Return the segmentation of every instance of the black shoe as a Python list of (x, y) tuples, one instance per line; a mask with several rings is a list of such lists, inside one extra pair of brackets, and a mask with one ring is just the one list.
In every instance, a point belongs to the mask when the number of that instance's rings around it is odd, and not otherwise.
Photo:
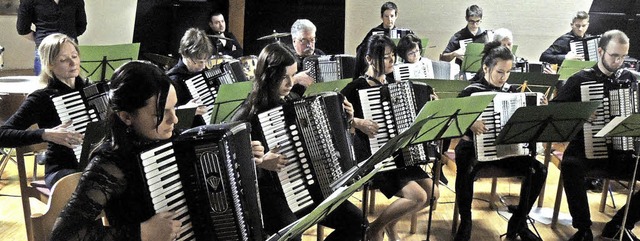
[(527, 227), (525, 225), (525, 227), (521, 229), (518, 233), (519, 236), (522, 241), (541, 241), (543, 240), (539, 237)]
[(567, 241), (593, 241), (593, 235), (591, 229), (580, 229)]
[(522, 222), (519, 219), (512, 216), (509, 221), (506, 236), (507, 240), (515, 240), (519, 236), (521, 241), (541, 241), (543, 240), (534, 233), (527, 227), (526, 221)]
[[(613, 224), (611, 223), (607, 223), (604, 228), (601, 235), (604, 238), (610, 239), (619, 240), (620, 236), (620, 225)], [(623, 239), (621, 240), (626, 241), (640, 241), (631, 231), (631, 230), (625, 228), (625, 230), (628, 235), (624, 235)]]
[(470, 219), (462, 219), (462, 220), (458, 228), (457, 232), (455, 236), (454, 241), (469, 241), (470, 239), (471, 231), (472, 227), (472, 223)]
[(604, 186), (603, 188), (603, 183), (601, 179), (585, 179), (585, 186), (587, 190), (598, 193), (603, 191)]
[(440, 178), (440, 182), (444, 184), (444, 185), (448, 185), (448, 180), (445, 175), (444, 172), (441, 171)]

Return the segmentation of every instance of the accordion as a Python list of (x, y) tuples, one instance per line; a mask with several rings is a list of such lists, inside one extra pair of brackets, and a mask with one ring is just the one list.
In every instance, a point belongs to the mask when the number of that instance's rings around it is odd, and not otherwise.
[[(399, 39), (409, 34), (413, 33), (410, 29), (402, 28), (397, 28), (389, 30), (389, 34), (388, 37), (392, 39)], [(373, 30), (372, 35), (377, 35), (375, 34), (382, 35), (384, 34), (384, 31), (374, 31)]]
[[(409, 128), (414, 121), (419, 111), (426, 103), (430, 99), (430, 95), (433, 94), (433, 89), (425, 83), (417, 82), (403, 81), (381, 86), (359, 90), (359, 96), (363, 113), (365, 119), (370, 119), (377, 123), (379, 130), (375, 136), (369, 139), (371, 154), (377, 151), (392, 138), (398, 134)], [(401, 153), (400, 158), (395, 158), (395, 162), (386, 162), (383, 166), (382, 170), (388, 170), (427, 163), (429, 159), (427, 144), (418, 144), (409, 146), (400, 150)]]
[(594, 119), (585, 123), (583, 127), (585, 150), (586, 157), (590, 159), (608, 158), (609, 149), (625, 151), (626, 150), (634, 150), (633, 141), (633, 137), (593, 137), (614, 117), (618, 116), (625, 117), (639, 112), (638, 102), (639, 98), (637, 84), (633, 83), (619, 85), (618, 88), (613, 88), (605, 92), (604, 84), (592, 81), (582, 83), (580, 87), (581, 95), (581, 101), (601, 101), (602, 103), (596, 110)]
[(239, 82), (247, 81), (247, 79), (242, 66), (241, 66), (239, 61), (230, 61), (226, 62), (223, 62), (190, 78), (185, 80), (185, 83), (193, 99), (199, 99), (206, 108), (206, 112), (203, 116), (205, 123), (210, 124), (212, 114), (219, 87), (223, 84), (229, 84)]
[(174, 219), (182, 221), (182, 226), (176, 240), (263, 240), (262, 228), (263, 226), (257, 186), (256, 172), (251, 153), (249, 126), (246, 122), (220, 125), (210, 125), (193, 128), (184, 132), (173, 140), (140, 153), (142, 176), (149, 193), (144, 197), (147, 201), (148, 212), (157, 213), (167, 211), (175, 212)]
[(427, 78), (431, 79), (434, 78), (434, 72), (432, 62), (425, 58), (415, 63), (406, 63), (398, 64), (394, 65), (394, 69), (393, 73), (395, 81), (406, 81), (410, 79), (414, 79), (416, 78), (423, 79)]
[(588, 37), (581, 40), (570, 41), (570, 50), (578, 55), (584, 55), (584, 60), (589, 61), (598, 61), (597, 49), (598, 49), (600, 38), (600, 36), (595, 36), (591, 37)]
[(288, 159), (288, 164), (278, 174), (288, 205), (296, 215), (304, 215), (326, 198), (337, 188), (334, 184), (342, 175), (346, 171), (356, 164), (352, 141), (348, 129), (346, 114), (342, 105), (344, 97), (334, 92), (326, 92), (321, 94), (287, 102), (283, 105), (259, 114), (258, 118), (263, 132), (265, 141), (269, 149), (276, 149)]
[[(98, 83), (88, 86), (79, 91), (76, 91), (51, 98), (61, 122), (64, 123), (71, 120), (71, 125), (67, 129), (85, 134), (88, 123), (102, 120), (106, 120), (107, 111), (109, 107), (109, 99), (108, 92), (109, 88), (107, 82), (98, 82)], [(74, 154), (79, 162), (81, 159), (82, 145), (79, 145), (73, 148)]]
[(539, 104), (543, 97), (543, 93), (531, 92), (512, 93), (490, 92), (476, 92), (471, 96), (482, 95), (495, 94), (494, 99), (481, 114), (479, 119), (483, 121), (487, 131), (479, 135), (474, 135), (475, 147), (478, 161), (493, 161), (512, 156), (522, 156), (530, 154), (527, 144), (510, 144), (496, 145), (496, 140), (498, 135), (513, 113), (520, 107), (535, 106)]
[(326, 82), (349, 78), (353, 77), (355, 69), (355, 57), (348, 55), (311, 55), (303, 59), (303, 69), (308, 70), (308, 74), (317, 82)]

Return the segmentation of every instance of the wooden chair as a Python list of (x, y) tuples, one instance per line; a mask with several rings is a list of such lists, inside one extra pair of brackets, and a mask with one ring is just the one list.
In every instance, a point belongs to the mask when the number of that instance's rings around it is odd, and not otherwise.
[[(33, 197), (44, 203), (47, 203), (50, 194), (50, 190), (44, 186), (43, 181), (30, 181), (27, 176), (25, 162), (25, 155), (46, 149), (46, 143), (44, 144), (40, 144), (16, 148), (16, 158), (18, 170), (19, 183), (24, 216), (25, 226), (27, 233), (27, 240), (32, 241), (34, 240), (32, 224), (31, 221), (31, 207), (29, 199)], [(34, 172), (33, 175), (35, 176), (38, 174)], [(35, 162), (34, 160), (34, 165), (38, 165)]]
[(68, 201), (75, 190), (81, 175), (81, 172), (77, 172), (64, 177), (55, 183), (51, 190), (51, 195), (48, 201), (47, 208), (43, 214), (37, 213), (32, 214), (30, 218), (32, 223), (33, 241), (43, 241), (48, 240), (54, 224), (60, 213), (68, 202)]

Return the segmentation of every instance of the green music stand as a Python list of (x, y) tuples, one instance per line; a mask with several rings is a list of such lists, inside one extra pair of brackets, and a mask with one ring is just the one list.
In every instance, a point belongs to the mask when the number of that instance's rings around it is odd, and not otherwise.
[(331, 92), (329, 91), (339, 92), (349, 83), (353, 80), (349, 77), (348, 79), (344, 79), (326, 82), (321, 82), (312, 84), (308, 87), (307, 88), (304, 94), (304, 96), (309, 96), (320, 93), (325, 92)]
[(623, 221), (618, 232), (615, 236), (621, 233), (620, 238), (621, 241), (625, 235), (630, 241), (633, 234), (627, 233), (631, 231), (625, 229), (626, 224), (629, 211), (630, 201), (636, 184), (638, 165), (640, 158), (640, 150), (638, 147), (640, 144), (640, 114), (633, 114), (626, 117), (616, 117), (607, 124), (606, 124), (604, 128), (595, 135), (595, 137), (635, 137), (633, 142), (635, 149), (635, 165), (632, 176), (629, 182), (631, 185), (628, 192), (623, 219)]
[(223, 123), (229, 121), (230, 119), (240, 107), (243, 102), (248, 98), (253, 86), (253, 82), (247, 81), (245, 82), (239, 82), (230, 84), (226, 84), (220, 85), (214, 105), (212, 112), (210, 123), (215, 124)]
[(426, 50), (430, 47), (428, 46), (429, 42), (429, 38), (421, 38), (421, 43), (422, 47), (421, 51), (422, 53), (422, 57), (427, 57), (427, 53), (426, 53), (427, 51)]
[(518, 89), (521, 90), (522, 84), (526, 82), (527, 86), (524, 92), (529, 92), (552, 93), (558, 81), (560, 75), (556, 74), (547, 74), (535, 72), (512, 72), (509, 77), (506, 83), (519, 86)]
[(92, 82), (105, 81), (107, 77), (111, 77), (115, 69), (127, 62), (138, 59), (138, 56), (140, 47), (140, 43), (133, 43), (129, 44), (105, 45), (79, 45), (79, 51), (81, 55), (81, 66), (82, 74)]
[(482, 52), (484, 48), (484, 43), (467, 43), (464, 57), (461, 68), (461, 72), (467, 72), (476, 73), (481, 70), (482, 66)]
[(560, 76), (559, 79), (562, 80), (566, 80), (573, 75), (581, 70), (589, 68), (594, 66), (597, 62), (595, 61), (589, 61), (571, 60), (567, 60), (565, 59), (557, 72)]
[(454, 80), (432, 79), (411, 79), (411, 81), (420, 82), (426, 83), (427, 85), (431, 86), (440, 99), (456, 98), (462, 90), (471, 83), (468, 81)]

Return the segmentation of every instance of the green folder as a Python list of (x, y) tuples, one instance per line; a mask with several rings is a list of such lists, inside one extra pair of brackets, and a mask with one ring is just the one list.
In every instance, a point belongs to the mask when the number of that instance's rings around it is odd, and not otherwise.
[(140, 43), (132, 43), (130, 44), (104, 45), (82, 45), (78, 46), (81, 57), (81, 61), (80, 65), (81, 69), (81, 75), (87, 78), (92, 82), (102, 81), (111, 77), (115, 69), (128, 62), (136, 59), (137, 61), (140, 47)]
[(340, 92), (346, 85), (352, 81), (352, 80), (353, 79), (349, 78), (348, 79), (344, 79), (326, 82), (323, 82), (315, 83), (309, 86), (306, 90), (304, 94), (304, 96), (309, 96), (323, 92), (327, 92), (334, 91)]
[(469, 96), (469, 97), (445, 99), (430, 101), (425, 104), (419, 113), (414, 123), (426, 119), (430, 120), (423, 124), (416, 138), (410, 143), (415, 144), (446, 138), (455, 138), (463, 135), (466, 130), (480, 115), (493, 99), (495, 95), (491, 94), (489, 95)]
[(246, 82), (240, 82), (229, 84), (225, 84), (221, 85), (218, 91), (217, 95), (212, 112), (210, 124), (217, 124), (227, 122), (240, 107), (244, 101), (248, 98), (253, 86), (253, 82), (248, 81)]
[(411, 79), (411, 81), (422, 82), (427, 84), (433, 88), (435, 93), (437, 94), (440, 99), (456, 98), (461, 91), (471, 83), (469, 81), (453, 80), (431, 79)]
[(568, 60), (564, 60), (560, 68), (557, 73), (560, 75), (559, 79), (562, 80), (566, 80), (573, 75), (581, 70), (589, 68), (594, 66), (597, 62), (593, 61)]

